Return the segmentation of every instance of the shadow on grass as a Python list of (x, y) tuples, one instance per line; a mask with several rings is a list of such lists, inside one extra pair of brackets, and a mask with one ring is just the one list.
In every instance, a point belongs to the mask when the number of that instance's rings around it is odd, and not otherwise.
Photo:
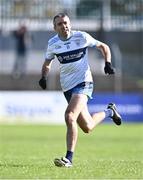
[(38, 164), (40, 165), (36, 164), (27, 164), (29, 165), (25, 164), (18, 164), (14, 163), (16, 164), (12, 163), (0, 163), (0, 167), (12, 167), (19, 168), (28, 167), (32, 167), (39, 166), (41, 168), (47, 168), (48, 166), (51, 167), (51, 166), (48, 165), (50, 164), (43, 164), (45, 165)]

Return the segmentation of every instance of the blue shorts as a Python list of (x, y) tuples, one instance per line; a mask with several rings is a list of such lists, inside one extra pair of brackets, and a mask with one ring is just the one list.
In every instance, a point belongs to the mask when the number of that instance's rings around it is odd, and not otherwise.
[(64, 91), (64, 95), (68, 103), (70, 101), (72, 94), (84, 94), (88, 96), (88, 98), (92, 98), (93, 88), (93, 82), (83, 82), (77, 85), (71, 89), (65, 92)]

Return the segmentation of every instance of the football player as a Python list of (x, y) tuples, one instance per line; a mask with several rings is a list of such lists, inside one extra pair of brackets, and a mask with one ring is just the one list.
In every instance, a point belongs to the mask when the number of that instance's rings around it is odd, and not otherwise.
[(114, 69), (111, 62), (111, 54), (110, 49), (108, 45), (95, 39), (87, 33), (82, 31), (75, 31), (71, 29), (71, 23), (69, 17), (63, 13), (58, 13), (53, 19), (54, 30), (58, 33), (48, 41), (48, 45), (45, 57), (45, 61), (42, 67), (42, 77), (39, 82), (40, 86), (44, 89), (46, 89), (46, 79), (51, 67), (52, 62), (56, 56), (60, 63), (60, 80), (62, 89), (65, 97), (68, 103), (67, 109), (65, 111), (65, 120), (67, 128), (66, 140), (67, 148), (66, 152), (65, 157), (60, 158), (56, 158), (54, 161), (55, 165), (61, 167), (72, 167), (73, 154), (75, 150), (76, 145), (78, 136), (78, 125), (86, 133), (91, 132), (96, 126), (98, 124), (104, 120), (105, 118), (110, 117), (116, 125), (121, 125), (121, 117), (117, 111), (115, 104), (109, 103), (106, 109), (101, 112), (95, 113), (91, 115), (88, 110), (87, 103), (89, 98), (92, 98), (93, 86), (93, 81), (91, 71), (88, 62), (88, 47), (93, 47), (99, 49), (103, 55), (105, 62), (105, 66), (104, 70), (106, 74), (115, 74)]

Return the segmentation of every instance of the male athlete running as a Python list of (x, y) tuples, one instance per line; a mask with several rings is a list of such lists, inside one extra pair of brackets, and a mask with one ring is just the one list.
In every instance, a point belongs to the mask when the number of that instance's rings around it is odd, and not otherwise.
[(86, 133), (88, 133), (94, 129), (96, 125), (103, 121), (105, 117), (110, 117), (116, 125), (121, 125), (121, 117), (116, 109), (115, 104), (109, 103), (107, 107), (104, 111), (96, 113), (91, 116), (89, 113), (87, 106), (88, 99), (92, 97), (93, 87), (93, 81), (91, 71), (88, 62), (88, 47), (95, 47), (101, 51), (105, 60), (105, 66), (104, 70), (106, 74), (114, 74), (114, 70), (111, 63), (111, 54), (110, 49), (108, 45), (95, 39), (86, 32), (79, 31), (75, 31), (71, 30), (71, 26), (69, 17), (63, 13), (59, 13), (53, 18), (54, 30), (56, 31), (57, 35), (56, 35), (48, 41), (48, 47), (46, 53), (45, 61), (42, 67), (42, 77), (39, 82), (40, 86), (44, 89), (46, 89), (46, 78), (51, 66), (51, 64), (56, 55), (60, 63), (60, 80), (62, 89), (65, 97), (68, 103), (67, 108), (65, 112), (65, 120), (67, 128), (66, 141), (67, 147), (67, 151), (65, 157), (60, 158), (56, 158), (54, 161), (55, 165), (61, 167), (72, 167), (72, 160), (77, 140), (78, 134), (78, 125)]

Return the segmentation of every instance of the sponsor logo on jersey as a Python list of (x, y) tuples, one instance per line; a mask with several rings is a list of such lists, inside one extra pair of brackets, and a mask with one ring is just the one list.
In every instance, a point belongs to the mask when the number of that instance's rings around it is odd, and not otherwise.
[(56, 55), (58, 59), (60, 62), (60, 63), (64, 64), (74, 62), (79, 60), (84, 57), (84, 56), (86, 53), (86, 48), (87, 47), (76, 50), (70, 51), (65, 53), (61, 53)]

